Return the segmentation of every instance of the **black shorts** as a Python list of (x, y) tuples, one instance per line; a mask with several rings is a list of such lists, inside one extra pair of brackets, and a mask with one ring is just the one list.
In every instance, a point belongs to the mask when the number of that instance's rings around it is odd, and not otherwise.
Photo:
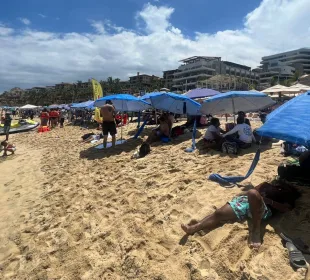
[(110, 133), (111, 136), (115, 135), (117, 133), (116, 126), (115, 122), (113, 121), (103, 121), (102, 124), (102, 129), (103, 135), (107, 136)]

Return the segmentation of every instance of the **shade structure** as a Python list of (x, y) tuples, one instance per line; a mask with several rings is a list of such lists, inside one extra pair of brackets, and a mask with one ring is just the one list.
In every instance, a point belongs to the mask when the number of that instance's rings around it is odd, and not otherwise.
[(281, 85), (276, 85), (274, 86), (273, 86), (262, 91), (260, 92), (267, 93), (275, 93), (285, 91), (287, 88), (288, 90), (288, 87)]
[(176, 114), (199, 115), (200, 115), (200, 109), (201, 105), (197, 102), (193, 100), (186, 96), (173, 93), (170, 92), (166, 93), (161, 93), (161, 92), (156, 94), (154, 93), (150, 98), (152, 106), (156, 109), (171, 112)]
[(291, 86), (284, 91), (287, 92), (298, 93), (303, 92), (310, 91), (310, 87), (309, 86), (298, 83), (296, 84)]
[(234, 114), (239, 111), (250, 112), (254, 112), (266, 108), (275, 104), (275, 102), (267, 95), (263, 93), (259, 93), (247, 91), (233, 91), (218, 95), (208, 98), (210, 99), (205, 100), (201, 106), (201, 114), (210, 114), (212, 115), (217, 114)]
[(94, 101), (90, 100), (88, 101), (87, 101), (75, 104), (72, 105), (71, 108), (83, 108), (92, 107), (94, 105)]
[(193, 99), (204, 98), (212, 96), (219, 94), (221, 93), (212, 89), (204, 88), (198, 88), (196, 89), (191, 90), (184, 94), (186, 96)]
[(293, 98), (275, 110), (267, 116), (267, 120), (265, 124), (260, 128), (256, 131), (259, 135), (264, 136), (275, 138), (310, 147), (310, 131), (309, 127), (310, 121), (310, 116), (309, 112), (310, 104), (310, 91)]
[(39, 107), (34, 105), (28, 104), (25, 105), (19, 108), (22, 109), (35, 109)]
[(113, 95), (107, 96), (97, 99), (94, 104), (95, 107), (103, 107), (106, 103), (106, 101), (111, 100), (113, 104), (116, 110), (116, 111), (125, 112), (137, 112), (145, 110), (151, 108), (150, 104), (147, 102), (141, 99), (131, 95), (127, 94), (117, 94)]
[(152, 93), (148, 93), (143, 96), (140, 97), (140, 99), (145, 101), (149, 103), (151, 103), (151, 101), (150, 97), (155, 96), (156, 96), (162, 93), (163, 92), (150, 92)]

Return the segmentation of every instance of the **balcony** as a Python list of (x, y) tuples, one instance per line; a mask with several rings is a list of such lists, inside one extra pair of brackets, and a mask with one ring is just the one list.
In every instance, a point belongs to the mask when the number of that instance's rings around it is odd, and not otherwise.
[(194, 79), (198, 79), (200, 77), (204, 77), (208, 78), (214, 76), (212, 75), (203, 73), (199, 73), (201, 74), (198, 74), (190, 76), (175, 78), (174, 77), (173, 82), (181, 81), (184, 80), (184, 81)]
[(178, 76), (183, 75), (186, 73), (188, 73), (200, 71), (205, 71), (203, 70), (208, 71), (215, 72), (216, 70), (212, 68), (202, 65), (200, 67), (187, 69), (188, 70), (184, 70), (180, 72), (174, 73), (174, 77)]

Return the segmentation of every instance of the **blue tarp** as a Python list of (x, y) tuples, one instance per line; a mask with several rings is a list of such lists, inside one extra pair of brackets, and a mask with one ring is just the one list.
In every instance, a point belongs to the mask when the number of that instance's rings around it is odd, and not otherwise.
[(270, 137), (287, 141), (308, 147), (310, 147), (310, 91), (307, 92), (292, 99), (281, 106), (268, 115), (266, 123), (262, 127), (257, 130), (257, 133), (262, 136)]
[(113, 104), (116, 110), (116, 111), (127, 112), (137, 112), (145, 110), (151, 108), (150, 104), (143, 100), (134, 96), (127, 94), (117, 94), (113, 95), (107, 96), (97, 99), (94, 104), (95, 107), (103, 107), (106, 103), (107, 99), (108, 100), (112, 101)]
[(200, 115), (200, 109), (201, 105), (197, 102), (193, 100), (186, 96), (169, 92), (167, 93), (157, 92), (159, 93), (154, 93), (150, 97), (151, 103), (154, 108), (160, 110), (171, 112), (177, 114), (196, 115)]

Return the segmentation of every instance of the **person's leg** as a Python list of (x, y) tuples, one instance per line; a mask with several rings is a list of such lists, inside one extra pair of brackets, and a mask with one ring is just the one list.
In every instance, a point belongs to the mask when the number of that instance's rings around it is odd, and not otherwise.
[(229, 204), (225, 204), (224, 206), (217, 210), (212, 214), (206, 217), (197, 223), (195, 225), (193, 219), (190, 224), (186, 225), (182, 224), (181, 227), (187, 234), (191, 235), (201, 230), (206, 230), (210, 231), (229, 221), (234, 222), (238, 220), (238, 219), (235, 213), (232, 208)]
[(112, 147), (115, 147), (116, 139), (116, 135), (112, 135)]
[(106, 148), (107, 144), (108, 135), (104, 135), (103, 140), (103, 147)]
[(263, 199), (262, 197), (257, 190), (253, 189), (249, 191), (248, 191), (247, 195), (248, 197), (249, 207), (252, 218), (252, 231), (250, 239), (250, 247), (255, 248), (257, 248), (261, 246), (260, 232), (261, 221), (263, 213)]

